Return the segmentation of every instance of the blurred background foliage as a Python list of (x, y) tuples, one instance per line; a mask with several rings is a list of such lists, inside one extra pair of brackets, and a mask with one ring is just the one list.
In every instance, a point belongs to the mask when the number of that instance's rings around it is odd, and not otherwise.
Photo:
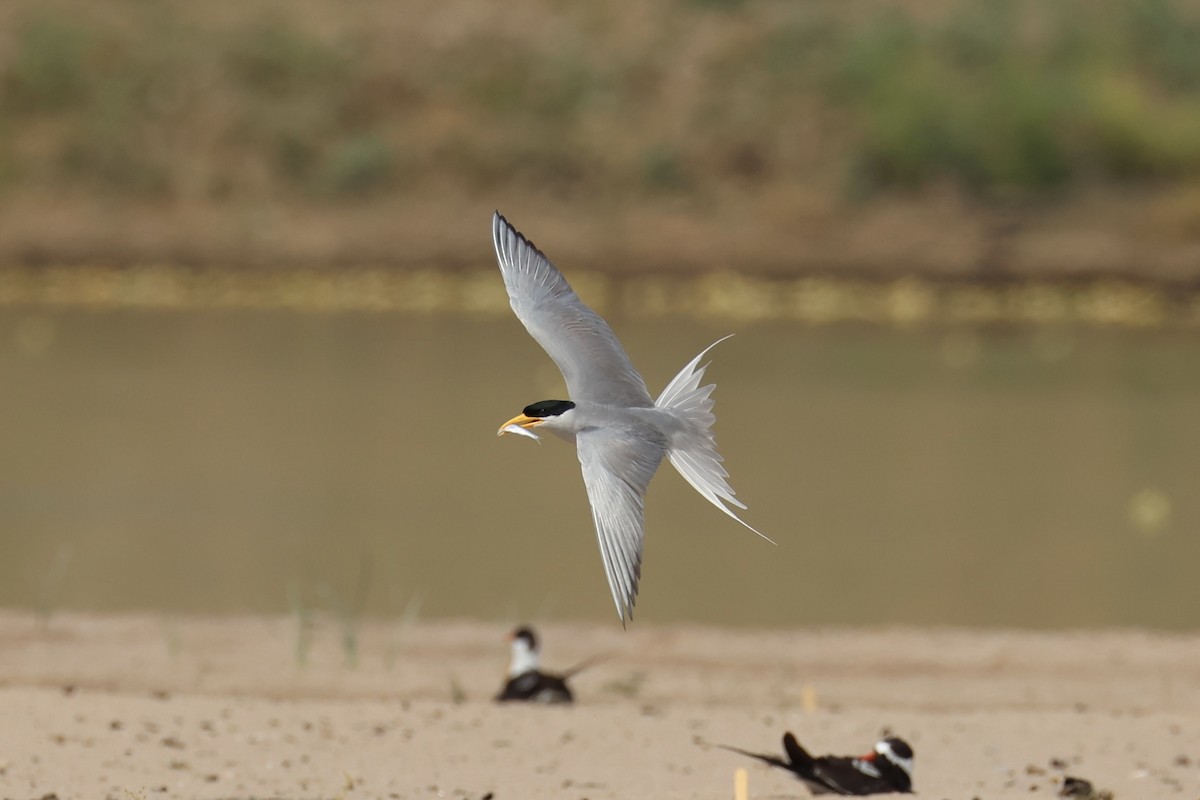
[[(498, 206), (562, 211), (562, 217), (635, 220), (623, 228), (638, 261), (662, 261), (650, 240), (661, 227), (655, 216), (677, 212), (705, 223), (699, 236), (720, 239), (713, 220), (751, 226), (758, 250), (736, 241), (712, 251), (718, 259), (743, 253), (751, 268), (791, 270), (805, 231), (848, 224), (842, 240), (829, 242), (813, 259), (854, 250), (854, 239), (903, 235), (905, 220), (863, 229), (847, 222), (882, 207), (929, 207), (927, 225), (982, 223), (981, 240), (1013, 227), (1013, 213), (1041, 220), (1050, 210), (1095, 205), (1093, 228), (1157, 242), (1144, 259), (1176, 276), (1200, 255), (1200, 4), (1181, 0), (953, 0), (865, 3), (750, 0), (664, 0), (632, 9), (532, 0), (493, 6), (472, 3), (284, 2), (197, 4), (171, 0), (100, 0), (86, 4), (12, 0), (0, 13), (0, 211), (32, 217), (24, 236), (0, 236), (0, 250), (16, 261), (92, 252), (219, 259), (229, 252), (205, 253), (191, 224), (218, 238), (271, 228), (262, 209), (299, 209), (329, 225), (327, 239), (356, 239), (359, 249), (317, 248), (314, 258), (473, 260), (480, 255), (459, 243), (463, 214)], [(163, 216), (158, 234), (137, 239), (126, 222), (88, 224), (92, 206)], [(1066, 259), (1076, 269), (1136, 269), (1119, 245), (1120, 255), (1077, 253)], [(429, 251), (408, 251), (393, 220), (421, 208), (413, 227), (434, 242)], [(951, 250), (959, 261), (979, 267), (996, 260), (993, 246), (977, 243)], [(338, 209), (387, 208), (372, 224), (329, 222)], [(937, 240), (900, 259), (910, 269), (935, 261)], [(854, 254), (857, 264), (887, 259), (884, 248)], [(268, 259), (288, 249), (256, 243)], [(1029, 263), (1052, 264), (1055, 250)], [(38, 228), (47, 211), (58, 225)], [(72, 251), (71, 230), (84, 237)]]

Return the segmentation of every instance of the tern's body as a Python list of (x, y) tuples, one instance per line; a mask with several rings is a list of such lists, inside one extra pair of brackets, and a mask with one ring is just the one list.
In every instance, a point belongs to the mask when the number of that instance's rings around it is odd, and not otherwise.
[(563, 276), (544, 255), (497, 213), (492, 220), (496, 253), (513, 310), (533, 338), (544, 348), (563, 374), (571, 400), (544, 400), (527, 407), (499, 430), (532, 435), (531, 428), (552, 433), (576, 445), (610, 588), (622, 622), (632, 613), (640, 577), (643, 533), (643, 502), (648, 483), (665, 457), (704, 498), (738, 521), (746, 525), (725, 503), (745, 509), (728, 483), (711, 428), (715, 418), (711, 411), (713, 385), (699, 386), (706, 367), (698, 365), (707, 349), (686, 365), (655, 400), (606, 322), (578, 299)]
[(622, 434), (646, 443), (647, 448), (661, 449), (663, 454), (676, 438), (686, 436), (690, 431), (679, 418), (666, 410), (654, 407), (623, 407), (582, 401), (575, 403), (574, 413), (564, 420), (562, 415), (555, 418), (548, 418), (538, 426), (538, 431), (546, 431), (574, 444), (578, 444), (577, 438), (579, 434), (600, 430)]

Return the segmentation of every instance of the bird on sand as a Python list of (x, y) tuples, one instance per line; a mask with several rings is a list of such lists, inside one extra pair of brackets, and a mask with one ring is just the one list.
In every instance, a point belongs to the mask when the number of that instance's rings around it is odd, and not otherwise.
[(510, 634), (511, 652), (506, 683), (494, 699), (498, 702), (508, 702), (513, 701), (552, 704), (568, 704), (574, 702), (573, 694), (566, 681), (592, 662), (585, 662), (561, 674), (554, 674), (542, 671), (540, 659), (540, 643), (537, 635), (530, 626), (520, 626)]
[(559, 270), (497, 211), (492, 218), (495, 252), (514, 313), (562, 372), (570, 398), (537, 401), (500, 427), (498, 435), (510, 433), (539, 438), (534, 431), (553, 433), (576, 446), (609, 587), (623, 627), (631, 617), (641, 575), (645, 492), (664, 457), (708, 502), (768, 541), (772, 541), (741, 519), (729, 506), (746, 509), (729, 484), (713, 435), (712, 384), (700, 386), (707, 365), (699, 362), (718, 341), (701, 352), (678, 373), (655, 400), (606, 321), (581, 301)]
[(1106, 790), (1097, 790), (1091, 782), (1085, 779), (1072, 776), (1065, 776), (1062, 784), (1058, 793), (1058, 797), (1082, 798), (1086, 800), (1113, 800), (1113, 792)]
[(826, 755), (814, 757), (800, 745), (792, 733), (788, 732), (783, 736), (784, 758), (756, 753), (725, 745), (716, 745), (724, 749), (760, 760), (770, 765), (789, 771), (806, 784), (814, 795), (833, 794), (848, 796), (912, 792), (913, 750), (908, 743), (898, 737), (888, 737), (878, 740), (870, 753), (856, 757)]

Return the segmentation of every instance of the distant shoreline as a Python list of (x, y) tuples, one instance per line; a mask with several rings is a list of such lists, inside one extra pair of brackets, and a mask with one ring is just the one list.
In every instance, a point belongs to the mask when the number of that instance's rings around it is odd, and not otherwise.
[[(1200, 329), (1200, 287), (1095, 275), (1046, 280), (1000, 276), (987, 281), (969, 278), (853, 276), (830, 274), (790, 277), (757, 277), (724, 270), (697, 274), (608, 275), (579, 270), (573, 280), (584, 299), (606, 314), (638, 318), (728, 319), (749, 322), (789, 322), (815, 325), (849, 323), (905, 327), (948, 325), (1079, 325), (1142, 329)], [(226, 266), (194, 267), (157, 263), (126, 266), (91, 264), (0, 267), (0, 308), (173, 311), (214, 309), (285, 310), (306, 313), (403, 313), (508, 316), (507, 296), (489, 264), (460, 269), (440, 267), (393, 268), (361, 265), (254, 268)]]

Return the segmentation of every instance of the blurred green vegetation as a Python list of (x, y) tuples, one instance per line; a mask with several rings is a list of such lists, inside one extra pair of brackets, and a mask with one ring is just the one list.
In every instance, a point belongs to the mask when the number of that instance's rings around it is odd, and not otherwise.
[(872, 22), (849, 39), (839, 78), (843, 99), (855, 112), (857, 140), (853, 158), (872, 185), (915, 185), (943, 174), (979, 191), (1012, 188), (1037, 190), (1084, 178), (1124, 181), (1168, 178), (1200, 172), (1200, 18), (1168, 0), (1083, 3), (1059, 1), (1035, 5), (990, 0), (979, 0), (961, 5), (939, 23), (921, 26), (907, 15), (892, 13)]
[(236, 6), (102, 0), (87, 5), (18, 0), (8, 6), (0, 46), (0, 191), (51, 188), (220, 202), (237, 197), (296, 196), (318, 202), (425, 192), (432, 184), (471, 188), (501, 185), (615, 201), (795, 180), (836, 188), (850, 198), (950, 181), (973, 193), (1038, 193), (1073, 184), (1119, 184), (1194, 180), (1200, 173), (1200, 7), (1181, 0), (970, 0), (878, 3), (676, 0), (637, 11), (532, 2), (500, 10), (464, 2), (439, 15), (436, 5), (354, 4), (332, 12), (314, 1)]

